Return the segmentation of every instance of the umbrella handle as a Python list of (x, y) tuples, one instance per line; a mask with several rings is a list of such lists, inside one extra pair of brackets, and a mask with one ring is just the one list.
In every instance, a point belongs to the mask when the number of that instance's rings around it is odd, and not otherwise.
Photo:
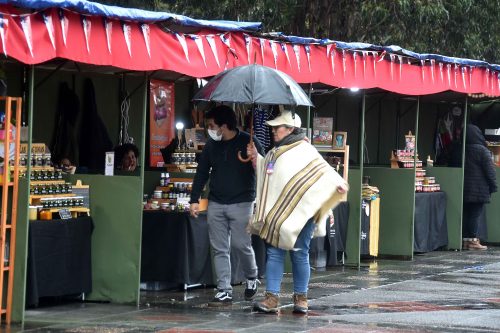
[(243, 163), (247, 163), (251, 161), (251, 157), (244, 158), (243, 159), (242, 154), (240, 150), (238, 153), (238, 159), (241, 160), (239, 161)]

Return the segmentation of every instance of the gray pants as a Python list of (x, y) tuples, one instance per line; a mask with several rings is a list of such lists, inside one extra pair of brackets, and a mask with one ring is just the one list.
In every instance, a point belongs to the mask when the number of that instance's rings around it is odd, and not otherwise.
[(231, 271), (230, 252), (237, 256), (240, 260), (244, 273), (247, 278), (256, 278), (258, 273), (255, 259), (255, 255), (251, 243), (251, 236), (246, 230), (252, 211), (253, 206), (253, 202), (246, 202), (234, 204), (221, 204), (214, 202), (209, 202), (207, 215), (209, 238), (214, 254), (214, 263), (218, 289), (230, 292), (232, 291), (231, 282)]

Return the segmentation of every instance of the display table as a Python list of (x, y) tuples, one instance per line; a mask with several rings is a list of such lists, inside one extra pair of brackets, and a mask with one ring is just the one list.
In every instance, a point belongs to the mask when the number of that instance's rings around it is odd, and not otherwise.
[(41, 297), (53, 296), (76, 295), (91, 292), (92, 288), (91, 259), (91, 236), (93, 228), (93, 223), (91, 217), (80, 217), (76, 219), (44, 221), (29, 221), (29, 229), (27, 271), (26, 305), (30, 306), (37, 305)]
[(159, 210), (143, 211), (141, 266), (141, 282), (160, 281), (181, 285), (202, 284), (212, 284), (212, 272), (211, 257), (206, 214), (202, 214), (197, 218), (190, 217), (188, 213), (167, 212)]
[(332, 226), (327, 221), (327, 230), (326, 237), (313, 238), (310, 245), (311, 265), (315, 267), (333, 266), (339, 264), (337, 254), (345, 251), (345, 244), (347, 236), (347, 225), (349, 218), (349, 202), (342, 202), (333, 210), (334, 218), (334, 223)]
[(446, 212), (447, 201), (445, 192), (434, 192), (430, 193), (415, 193), (414, 236), (414, 252), (430, 252), (448, 244), (448, 238)]

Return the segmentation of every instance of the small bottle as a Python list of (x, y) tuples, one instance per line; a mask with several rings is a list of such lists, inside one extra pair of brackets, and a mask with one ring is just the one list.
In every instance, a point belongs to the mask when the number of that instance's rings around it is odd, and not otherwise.
[(165, 173), (162, 172), (160, 178), (160, 186), (163, 186), (161, 187), (165, 186)]
[(165, 186), (169, 186), (168, 185), (170, 182), (170, 176), (168, 172), (166, 172), (165, 175)]
[(430, 154), (427, 158), (427, 165), (428, 167), (432, 167), (433, 165), (433, 161), (430, 156)]

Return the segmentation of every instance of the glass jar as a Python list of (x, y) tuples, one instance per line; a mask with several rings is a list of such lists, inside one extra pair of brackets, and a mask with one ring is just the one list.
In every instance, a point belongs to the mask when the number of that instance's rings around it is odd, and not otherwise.
[(19, 159), (20, 166), (27, 166), (27, 157), (26, 153), (21, 153), (20, 156), (20, 161)]
[(43, 162), (45, 166), (52, 166), (51, 155), (50, 153), (45, 153), (43, 156)]
[(43, 154), (38, 153), (36, 154), (35, 155), (35, 166), (43, 166), (44, 164)]
[(40, 220), (51, 220), (52, 218), (52, 212), (51, 212), (48, 210), (41, 210), (40, 213)]

